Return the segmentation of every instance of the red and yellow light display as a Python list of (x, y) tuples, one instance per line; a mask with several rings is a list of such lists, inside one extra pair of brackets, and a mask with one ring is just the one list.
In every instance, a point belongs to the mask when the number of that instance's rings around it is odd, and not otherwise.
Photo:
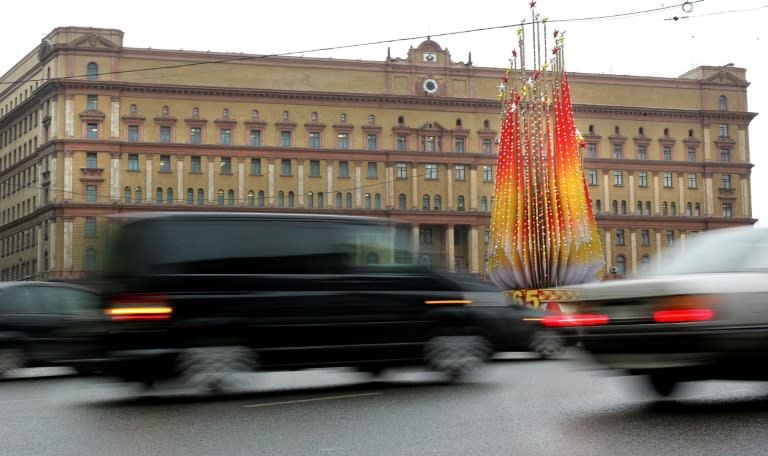
[(530, 55), (526, 53), (526, 28), (524, 22), (518, 29), (518, 48), (512, 51), (510, 63), (498, 87), (502, 108), (502, 124), (487, 269), (490, 277), (497, 285), (509, 290), (550, 288), (593, 281), (604, 264), (602, 249), (582, 167), (580, 152), (583, 142), (575, 127), (567, 76), (564, 70), (564, 34), (556, 30), (552, 34), (552, 48), (548, 43), (547, 20), (535, 12), (535, 2), (531, 2)]

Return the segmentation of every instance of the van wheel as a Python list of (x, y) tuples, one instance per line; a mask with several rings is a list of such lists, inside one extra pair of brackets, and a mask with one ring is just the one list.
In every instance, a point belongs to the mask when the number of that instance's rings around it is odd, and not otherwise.
[(17, 369), (23, 368), (25, 365), (24, 355), (21, 349), (13, 348), (0, 348), (0, 378), (4, 377), (9, 373)]
[(464, 376), (483, 365), (492, 353), (492, 347), (486, 338), (478, 335), (439, 335), (428, 340), (425, 346), (425, 358), (430, 368), (436, 371), (446, 373), (453, 381)]
[(530, 345), (531, 350), (535, 353), (542, 359), (550, 359), (558, 356), (565, 350), (565, 345), (562, 337), (554, 331), (542, 329), (537, 329), (532, 337)]
[(177, 374), (186, 386), (213, 392), (220, 392), (233, 389), (239, 385), (238, 374), (255, 371), (258, 367), (258, 361), (255, 352), (247, 346), (213, 346), (211, 347), (194, 347), (183, 350), (178, 356), (176, 362)]

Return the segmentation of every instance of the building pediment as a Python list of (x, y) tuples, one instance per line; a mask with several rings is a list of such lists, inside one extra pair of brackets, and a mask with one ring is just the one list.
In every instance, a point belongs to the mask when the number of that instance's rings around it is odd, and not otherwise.
[(74, 40), (67, 44), (67, 47), (73, 48), (101, 49), (106, 50), (118, 50), (119, 48), (116, 44), (104, 37), (94, 33), (88, 33)]

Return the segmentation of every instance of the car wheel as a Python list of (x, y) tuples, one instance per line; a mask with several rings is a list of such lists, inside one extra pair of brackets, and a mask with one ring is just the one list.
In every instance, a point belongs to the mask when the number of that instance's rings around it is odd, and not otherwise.
[(486, 338), (478, 335), (442, 335), (431, 338), (425, 345), (425, 357), (430, 369), (447, 374), (452, 380), (456, 380), (481, 366), (490, 356), (493, 348)]
[(25, 365), (24, 355), (21, 349), (14, 348), (2, 348), (0, 351), (0, 378), (4, 377), (9, 373), (17, 369), (23, 368)]
[(177, 372), (184, 385), (213, 392), (219, 392), (232, 389), (237, 386), (237, 374), (255, 371), (258, 366), (257, 357), (252, 349), (242, 346), (214, 346), (212, 347), (194, 347), (183, 350), (177, 358), (176, 363)]
[(536, 330), (531, 339), (530, 348), (535, 353), (542, 359), (549, 359), (557, 357), (565, 350), (565, 344), (563, 338), (555, 332), (550, 330)]
[(650, 373), (648, 376), (648, 383), (652, 390), (660, 396), (665, 397), (672, 395), (676, 389), (679, 383), (679, 381), (671, 375), (663, 373)]

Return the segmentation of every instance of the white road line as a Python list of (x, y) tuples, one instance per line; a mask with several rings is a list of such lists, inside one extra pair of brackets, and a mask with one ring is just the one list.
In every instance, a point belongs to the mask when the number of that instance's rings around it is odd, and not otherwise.
[(384, 394), (380, 392), (373, 392), (371, 393), (351, 394), (347, 395), (331, 396), (296, 400), (288, 401), (272, 402), (266, 403), (245, 405), (242, 407), (249, 408), (264, 407), (282, 405), (286, 405), (310, 402), (332, 400), (351, 398), (379, 395)]

